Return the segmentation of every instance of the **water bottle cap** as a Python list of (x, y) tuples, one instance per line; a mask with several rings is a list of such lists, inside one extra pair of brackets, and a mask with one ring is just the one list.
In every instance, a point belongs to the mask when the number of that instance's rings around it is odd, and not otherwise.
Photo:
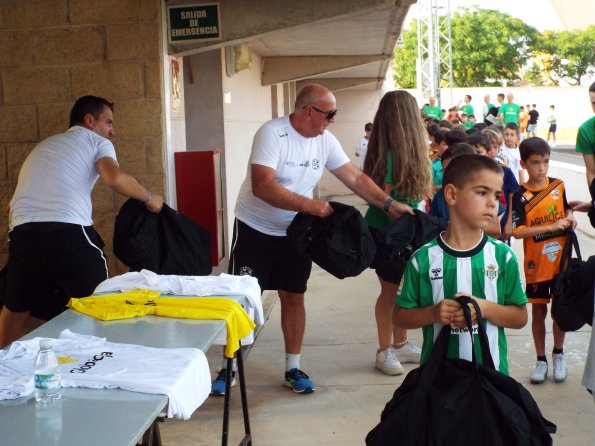
[(53, 344), (53, 340), (51, 339), (41, 339), (39, 342), (40, 348), (47, 349), (47, 348), (51, 348)]

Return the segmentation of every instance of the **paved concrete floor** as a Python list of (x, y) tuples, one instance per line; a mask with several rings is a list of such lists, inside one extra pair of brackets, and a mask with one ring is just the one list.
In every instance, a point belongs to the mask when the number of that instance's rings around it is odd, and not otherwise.
[[(302, 367), (316, 383), (317, 391), (309, 395), (296, 395), (283, 385), (284, 357), (278, 301), (275, 294), (268, 292), (264, 295), (265, 307), (269, 312), (267, 321), (246, 356), (246, 370), (253, 442), (257, 446), (321, 445), (338, 446), (363, 445), (365, 436), (377, 423), (383, 407), (405, 376), (387, 377), (373, 368), (377, 345), (374, 306), (379, 287), (374, 271), (368, 270), (358, 277), (339, 280), (315, 266), (306, 296), (307, 326), (302, 355)], [(529, 378), (535, 359), (529, 322), (522, 330), (507, 330), (511, 375), (528, 388), (538, 403), (545, 417), (557, 424), (559, 430), (553, 439), (557, 446), (593, 445), (595, 436), (595, 407), (593, 399), (580, 384), (590, 335), (590, 327), (568, 334), (565, 348), (570, 374), (566, 382), (557, 385), (550, 379), (542, 385), (530, 385)], [(161, 427), (163, 445), (170, 446), (220, 444), (223, 398), (210, 397), (195, 413), (190, 421), (167, 420)], [(230, 422), (230, 444), (237, 444), (242, 436), (242, 422), (238, 387), (232, 390), (232, 416)], [(582, 252), (587, 256), (595, 253), (595, 239), (579, 231)], [(208, 356), (212, 371), (220, 365), (221, 350), (213, 347)], [(421, 346), (421, 330), (411, 330), (408, 337)], [(356, 197), (341, 197), (337, 200), (360, 206), (362, 202)], [(518, 241), (512, 245), (522, 263), (522, 243)], [(551, 324), (548, 324), (547, 350), (552, 348)], [(406, 373), (417, 366), (406, 364)]]

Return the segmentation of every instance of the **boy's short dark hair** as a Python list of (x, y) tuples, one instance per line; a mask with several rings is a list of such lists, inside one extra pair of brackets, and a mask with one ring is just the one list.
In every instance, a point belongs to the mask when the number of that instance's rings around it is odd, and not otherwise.
[(365, 124), (365, 131), (371, 131), (372, 129), (372, 125), (374, 125), (370, 122), (369, 122)]
[(483, 129), (488, 127), (488, 125), (482, 122), (480, 122), (475, 124), (470, 128), (474, 129), (477, 129), (479, 131), (483, 130)]
[(452, 118), (450, 121), (453, 126), (458, 124), (460, 123), (459, 119), (455, 118)]
[(101, 97), (93, 96), (82, 96), (76, 101), (71, 110), (70, 114), (69, 127), (84, 124), (84, 118), (86, 114), (90, 114), (97, 119), (103, 111), (106, 106), (113, 111), (114, 104)]
[(472, 147), (467, 143), (462, 142), (454, 144), (445, 151), (441, 158), (441, 162), (461, 155), (468, 154), (473, 154), (475, 153)]
[(595, 92), (595, 82), (594, 82), (590, 85), (589, 90), (590, 94), (591, 92)]
[(446, 128), (452, 129), (453, 125), (447, 120), (440, 120), (439, 123), (440, 126), (443, 127), (448, 127)]
[(490, 147), (490, 143), (489, 139), (487, 135), (482, 133), (479, 131), (476, 132), (468, 135), (467, 143), (471, 145), (476, 147), (479, 146), (483, 146), (486, 150)]
[(516, 123), (510, 122), (505, 125), (505, 129), (509, 129), (514, 130), (518, 135), (520, 131), (520, 130), (519, 126)]
[(520, 155), (522, 161), (526, 162), (530, 156), (535, 154), (539, 155), (543, 155), (550, 154), (551, 152), (549, 144), (543, 139), (539, 137), (531, 137), (522, 141), (519, 147)]
[(427, 130), (429, 136), (432, 136), (437, 132), (441, 130), (440, 126), (437, 124), (431, 123), (433, 124), (428, 125)]
[(451, 130), (447, 132), (446, 133), (444, 139), (449, 147), (454, 144), (461, 142), (466, 142), (467, 140), (467, 134), (458, 130)]
[(442, 187), (451, 184), (458, 188), (462, 188), (478, 174), (481, 170), (488, 170), (503, 175), (503, 171), (495, 160), (489, 157), (475, 154), (464, 154), (452, 159), (444, 172)]
[(438, 131), (434, 133), (433, 137), (434, 137), (435, 144), (440, 144), (444, 141), (446, 133), (448, 133), (444, 130), (438, 130)]

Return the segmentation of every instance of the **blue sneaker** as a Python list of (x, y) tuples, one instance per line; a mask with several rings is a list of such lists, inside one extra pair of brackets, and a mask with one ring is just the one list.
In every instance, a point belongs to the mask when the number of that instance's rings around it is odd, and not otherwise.
[(309, 378), (304, 372), (297, 368), (293, 368), (285, 373), (285, 385), (293, 389), (294, 393), (305, 394), (311, 393), (315, 391), (315, 387), (313, 383)]
[[(213, 395), (224, 396), (225, 394), (226, 372), (226, 368), (220, 370), (216, 378), (212, 383), (211, 394)], [(235, 376), (237, 372), (232, 371), (231, 377), (232, 375), (231, 387), (234, 387), (236, 384)]]

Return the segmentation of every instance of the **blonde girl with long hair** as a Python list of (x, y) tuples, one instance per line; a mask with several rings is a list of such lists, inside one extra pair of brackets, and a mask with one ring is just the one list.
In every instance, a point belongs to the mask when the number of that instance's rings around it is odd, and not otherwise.
[[(400, 90), (387, 92), (381, 100), (373, 122), (372, 131), (368, 145), (368, 150), (364, 165), (364, 171), (377, 185), (385, 190), (395, 200), (408, 205), (415, 209), (421, 201), (431, 195), (432, 189), (431, 163), (427, 154), (428, 134), (421, 120), (417, 102), (410, 93)], [(377, 326), (379, 345), (376, 355), (376, 368), (389, 375), (398, 375), (405, 372), (400, 362), (419, 362), (421, 350), (407, 338), (407, 331), (392, 325), (392, 314), (399, 283), (393, 282), (394, 278), (376, 268), (381, 288), (375, 307), (375, 315)], [(380, 230), (390, 222), (388, 215), (381, 209), (370, 205), (365, 216), (366, 221), (376, 239)]]

